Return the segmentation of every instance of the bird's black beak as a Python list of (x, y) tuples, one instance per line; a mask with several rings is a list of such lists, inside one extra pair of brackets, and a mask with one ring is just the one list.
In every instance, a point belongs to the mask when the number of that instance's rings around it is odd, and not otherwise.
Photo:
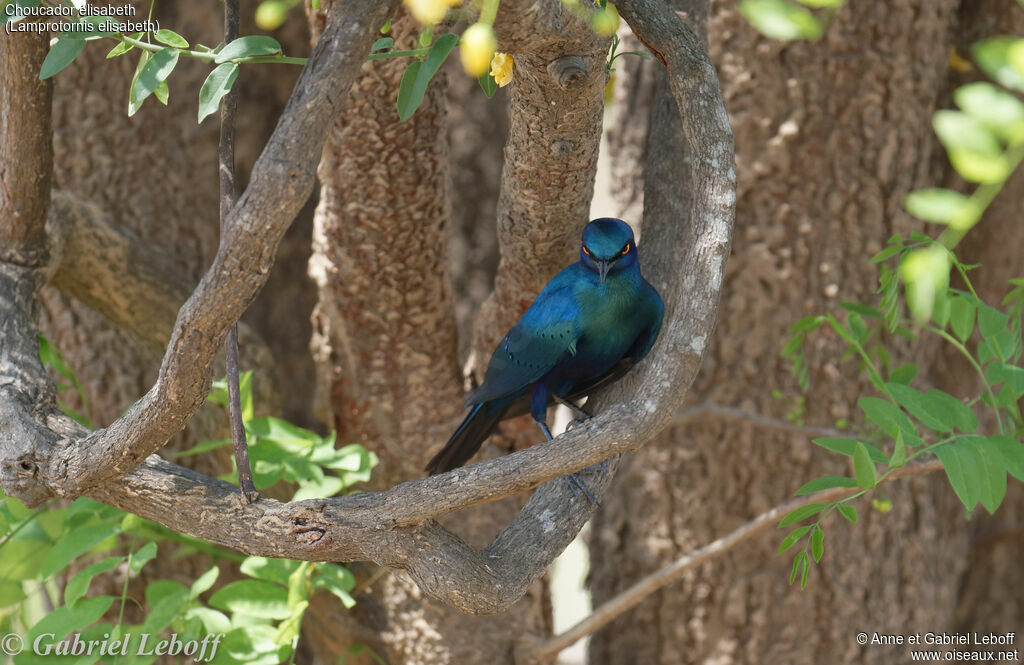
[(607, 274), (610, 268), (611, 262), (604, 260), (597, 261), (599, 272), (600, 284), (603, 286), (605, 282)]

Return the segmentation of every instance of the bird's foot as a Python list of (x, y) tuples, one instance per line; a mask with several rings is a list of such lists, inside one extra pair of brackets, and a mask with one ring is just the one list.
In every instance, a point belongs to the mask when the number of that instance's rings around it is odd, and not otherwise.
[(570, 431), (576, 427), (585, 424), (587, 419), (581, 418), (576, 418), (569, 423), (566, 427), (566, 431)]
[(596, 498), (577, 472), (564, 476), (568, 484), (570, 491), (575, 498), (582, 492), (594, 505), (599, 507), (600, 503)]

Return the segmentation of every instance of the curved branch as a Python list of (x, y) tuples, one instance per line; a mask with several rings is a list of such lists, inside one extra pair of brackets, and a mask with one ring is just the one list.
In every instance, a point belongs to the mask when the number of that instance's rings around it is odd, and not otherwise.
[[(265, 280), (278, 239), (309, 190), (328, 118), (351, 82), (373, 35), (371, 29), (396, 2), (354, 2), (343, 5), (358, 17), (343, 21), (333, 14), (274, 136), (256, 166), (250, 186), (230, 215), (226, 237), (216, 261), (181, 312), (156, 386), (113, 426), (81, 440), (68, 439), (35, 481), (35, 488), (70, 496), (88, 489), (90, 496), (182, 531), (253, 554), (317, 560), (366, 559), (408, 571), (426, 593), (472, 613), (498, 612), (514, 602), (572, 539), (594, 508), (585, 497), (573, 497), (562, 480), (543, 485), (516, 519), (481, 553), (435, 523), (431, 517), (510, 494), (641, 446), (671, 421), (696, 373), (704, 347), (713, 330), (732, 224), (735, 178), (732, 163), (732, 139), (713, 68), (696, 38), (675, 14), (652, 0), (622, 1), (619, 7), (636, 32), (666, 62), (692, 154), (708, 156), (691, 164), (690, 225), (682, 232), (672, 226), (675, 218), (654, 206), (645, 211), (645, 227), (666, 239), (644, 252), (669, 306), (662, 335), (647, 362), (597, 399), (600, 415), (555, 440), (506, 457), (397, 486), (389, 491), (286, 504), (264, 499), (253, 505), (240, 504), (234, 487), (152, 457), (138, 465), (181, 426), (205, 394), (209, 363), (228, 329)], [(595, 472), (586, 480), (596, 497), (602, 497), (612, 474)]]
[[(686, 572), (702, 564), (713, 560), (727, 553), (737, 546), (773, 526), (785, 515), (799, 507), (813, 503), (836, 501), (856, 493), (859, 489), (834, 488), (787, 501), (777, 505), (724, 536), (700, 548), (689, 552), (641, 579), (613, 598), (597, 608), (587, 617), (566, 631), (552, 638), (538, 642), (524, 649), (524, 662), (544, 662), (584, 637), (593, 633), (605, 626), (622, 614), (636, 606), (653, 593), (681, 579)], [(883, 482), (935, 472), (944, 468), (938, 459), (928, 462), (906, 466), (885, 477)]]
[(365, 1), (345, 3), (345, 11), (332, 12), (323, 35), (303, 71), (281, 121), (254, 167), (250, 184), (226, 221), (224, 240), (213, 264), (180, 312), (155, 386), (106, 430), (99, 430), (81, 439), (65, 439), (27, 483), (34, 484), (34, 495), (53, 494), (72, 497), (95, 485), (121, 477), (164, 444), (205, 400), (212, 360), (231, 327), (266, 282), (279, 240), (312, 191), (316, 167), (331, 118), (336, 114), (366, 55), (378, 27), (397, 5), (397, 0), (383, 2)]

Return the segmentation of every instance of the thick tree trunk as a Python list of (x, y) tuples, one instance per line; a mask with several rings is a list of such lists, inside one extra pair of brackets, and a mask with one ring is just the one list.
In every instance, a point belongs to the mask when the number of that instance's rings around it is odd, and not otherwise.
[[(772, 397), (773, 388), (793, 396), (799, 392), (779, 354), (791, 324), (803, 316), (837, 310), (838, 300), (871, 301), (876, 281), (867, 259), (892, 234), (918, 227), (901, 209), (906, 192), (939, 182), (947, 167), (926, 117), (948, 101), (949, 55), (969, 15), (954, 0), (889, 2), (884, 13), (863, 3), (847, 3), (820, 42), (782, 44), (759, 37), (729, 3), (714, 3), (709, 28), (712, 56), (721, 73), (736, 138), (739, 180), (737, 228), (718, 328), (695, 391), (695, 398), (779, 417), (795, 402)], [(775, 553), (780, 534), (766, 534), (684, 578), (593, 637), (591, 663), (903, 663), (909, 658), (904, 647), (860, 647), (855, 640), (857, 631), (907, 633), (958, 629), (1013, 630), (1020, 617), (1020, 603), (1000, 590), (1012, 567), (1019, 576), (1019, 546), (1006, 530), (1017, 514), (1021, 492), (1011, 493), (986, 538), (964, 520), (962, 508), (943, 477), (903, 480), (885, 489), (895, 508), (883, 515), (861, 501), (857, 526), (834, 520), (826, 524), (825, 558), (812, 569), (806, 591), (787, 586), (790, 559)], [(593, 602), (600, 603), (659, 566), (718, 537), (788, 497), (804, 481), (825, 473), (850, 473), (842, 461), (809, 445), (809, 436), (762, 427), (747, 420), (710, 416), (674, 427), (622, 467), (615, 497), (605, 502), (595, 521), (591, 542)], [(843, 343), (822, 333), (809, 351), (812, 387), (801, 414), (808, 424), (829, 426), (838, 419), (857, 419), (856, 396), (871, 393), (850, 362), (839, 364)], [(989, 593), (1003, 600), (984, 613), (985, 624), (972, 617)], [(937, 348), (925, 344), (909, 351), (937, 356)], [(947, 378), (939, 367), (924, 379), (940, 383)]]
[[(444, 74), (435, 77), (414, 117), (402, 123), (397, 116), (395, 98), (407, 59), (367, 62), (349, 104), (331, 131), (320, 167), (321, 195), (315, 218), (314, 252), (309, 269), (319, 288), (313, 347), (340, 443), (361, 442), (381, 458), (373, 482), (382, 488), (422, 475), (425, 462), (454, 429), (462, 413), (462, 391), (456, 344), (456, 321), (447, 270), (450, 239), (446, 83)], [(360, 596), (353, 613), (360, 625), (380, 634), (373, 646), (383, 652), (391, 663), (447, 663), (508, 662), (515, 640), (525, 632), (544, 633), (544, 617), (541, 586), (502, 617), (473, 617), (426, 600), (409, 577), (386, 571)], [(511, 522), (519, 505), (513, 499), (459, 514), (459, 533), (481, 548), (493, 537), (493, 525)], [(315, 649), (322, 660), (330, 662), (359, 635), (339, 635), (318, 624)], [(405, 15), (391, 25), (397, 49), (414, 46), (420, 27)], [(360, 567), (360, 576), (377, 577), (375, 571)]]

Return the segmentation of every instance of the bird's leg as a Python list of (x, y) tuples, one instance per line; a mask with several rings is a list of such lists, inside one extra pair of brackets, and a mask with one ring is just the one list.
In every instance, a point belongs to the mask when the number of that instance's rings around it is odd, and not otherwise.
[[(553, 440), (550, 430), (546, 424), (546, 410), (549, 393), (548, 387), (542, 383), (536, 383), (531, 398), (531, 415), (548, 440)], [(596, 498), (576, 472), (565, 476), (565, 478), (574, 497), (581, 491), (596, 505), (600, 505)], [(562, 400), (557, 396), (553, 396), (558, 402)], [(583, 413), (590, 417), (585, 411)]]
[(553, 437), (546, 423), (546, 415), (547, 403), (549, 392), (547, 386), (542, 383), (537, 383), (534, 386), (531, 398), (531, 414), (534, 420), (545, 436), (546, 440), (552, 440)]
[(578, 416), (577, 421), (582, 421), (587, 420), (593, 417), (589, 412), (585, 410), (580, 406), (571, 401), (560, 396), (558, 394), (552, 393), (553, 399), (558, 403), (570, 409)]

